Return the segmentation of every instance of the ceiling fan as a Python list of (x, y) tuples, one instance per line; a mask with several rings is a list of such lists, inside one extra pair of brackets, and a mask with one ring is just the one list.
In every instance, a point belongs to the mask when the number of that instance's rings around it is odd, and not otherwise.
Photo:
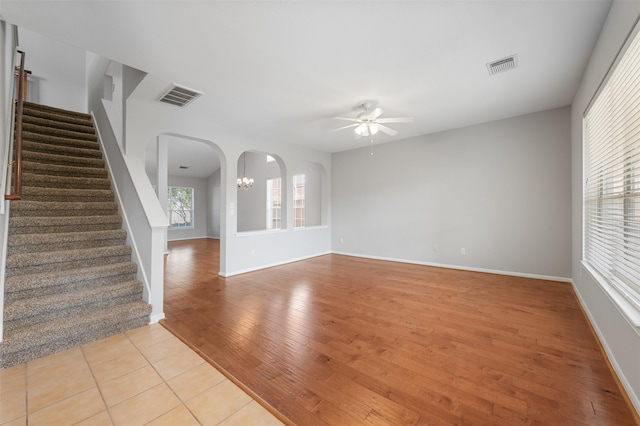
[(356, 108), (361, 111), (356, 118), (342, 117), (332, 117), (335, 119), (350, 121), (354, 123), (329, 131), (333, 132), (353, 127), (356, 134), (356, 138), (363, 136), (372, 136), (380, 131), (390, 136), (394, 136), (399, 132), (385, 125), (388, 123), (404, 123), (413, 122), (413, 117), (380, 118), (384, 111), (379, 107), (374, 107), (374, 102), (365, 102)]

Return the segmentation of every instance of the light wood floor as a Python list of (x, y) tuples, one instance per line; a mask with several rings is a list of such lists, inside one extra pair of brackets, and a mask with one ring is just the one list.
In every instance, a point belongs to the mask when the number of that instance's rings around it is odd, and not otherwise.
[(568, 283), (511, 277), (331, 255), (228, 278), (218, 277), (218, 241), (205, 239), (170, 243), (165, 269), (165, 326), (197, 350), (233, 380), (245, 387), (286, 422), (300, 425), (419, 424), (520, 425), (634, 425), (634, 415), (623, 398)]

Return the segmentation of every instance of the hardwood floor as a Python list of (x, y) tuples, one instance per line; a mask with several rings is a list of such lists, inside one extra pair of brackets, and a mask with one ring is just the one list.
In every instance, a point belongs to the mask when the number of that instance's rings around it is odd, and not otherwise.
[(277, 412), (282, 420), (299, 425), (427, 425), (467, 424), (472, 425), (633, 425), (635, 418), (617, 386), (569, 284), (333, 255), (329, 255), (228, 278), (218, 277), (218, 240), (203, 239), (169, 243), (170, 255), (165, 259), (165, 319), (162, 323)]

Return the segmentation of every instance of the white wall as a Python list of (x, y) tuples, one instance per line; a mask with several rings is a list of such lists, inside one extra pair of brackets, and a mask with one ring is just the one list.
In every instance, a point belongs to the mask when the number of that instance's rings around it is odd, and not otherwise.
[(336, 252), (417, 262), (567, 279), (570, 275), (570, 109), (567, 107), (376, 146), (371, 157), (369, 148), (337, 153), (332, 156), (332, 247)]
[(85, 51), (63, 43), (58, 42), (20, 27), (19, 32), (19, 48), (26, 52), (26, 58), (25, 69), (32, 71), (28, 79), (28, 101), (79, 112), (87, 112), (85, 79), (86, 55)]
[(219, 169), (208, 177), (207, 182), (208, 213), (207, 218), (207, 236), (213, 238), (220, 238), (221, 204), (221, 182), (220, 169)]
[(630, 324), (581, 264), (582, 254), (582, 217), (582, 117), (586, 108), (640, 14), (640, 1), (614, 1), (598, 41), (585, 72), (572, 105), (571, 127), (572, 133), (572, 204), (573, 208), (572, 219), (573, 228), (572, 247), (572, 275), (576, 291), (596, 330), (613, 366), (616, 370), (638, 412), (640, 412), (640, 331)]

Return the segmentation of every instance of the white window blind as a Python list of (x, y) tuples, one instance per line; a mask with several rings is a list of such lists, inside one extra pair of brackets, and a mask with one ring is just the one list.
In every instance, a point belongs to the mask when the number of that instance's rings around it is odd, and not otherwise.
[(584, 172), (585, 176), (584, 197), (584, 261), (593, 270), (605, 286), (611, 286), (636, 312), (640, 312), (640, 37), (636, 35), (609, 75), (584, 117)]

